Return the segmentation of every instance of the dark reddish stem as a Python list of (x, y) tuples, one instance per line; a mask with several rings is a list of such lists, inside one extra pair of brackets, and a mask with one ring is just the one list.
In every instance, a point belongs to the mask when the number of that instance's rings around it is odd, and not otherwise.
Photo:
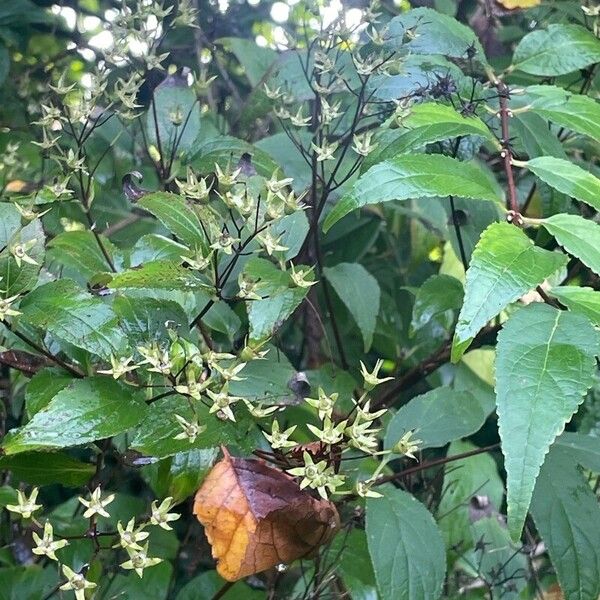
[[(501, 123), (501, 133), (502, 137), (501, 142), (502, 147), (501, 154), (504, 164), (504, 168), (507, 180), (508, 188), (508, 208), (517, 215), (519, 214), (519, 209), (512, 165), (512, 153), (510, 145), (509, 120), (511, 116), (511, 112), (508, 106), (508, 101), (510, 97), (510, 92), (508, 87), (502, 80), (495, 83), (498, 92), (499, 102), (499, 115)], [(517, 219), (512, 221), (517, 223)]]

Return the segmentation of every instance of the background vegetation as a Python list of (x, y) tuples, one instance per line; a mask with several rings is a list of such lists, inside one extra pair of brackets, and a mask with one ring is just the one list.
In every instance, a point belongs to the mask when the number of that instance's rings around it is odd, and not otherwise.
[(521, 0), (291, 2), (207, 0), (4, 0), (0, 5), (0, 474), (0, 598), (154, 599), (327, 598), (431, 600), (437, 598), (559, 598), (595, 600), (600, 596), (599, 420), (600, 212), (599, 7), (590, 1)]

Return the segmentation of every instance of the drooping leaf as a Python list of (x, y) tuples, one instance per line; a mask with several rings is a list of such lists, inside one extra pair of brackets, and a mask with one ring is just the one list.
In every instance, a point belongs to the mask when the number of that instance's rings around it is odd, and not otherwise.
[(368, 498), (366, 509), (366, 529), (368, 546), (372, 561), (377, 584), (381, 597), (400, 600), (435, 600), (441, 596), (446, 568), (444, 545), (439, 529), (429, 511), (413, 496), (399, 489), (387, 486), (381, 489), (384, 493), (384, 498)]
[(498, 337), (496, 368), (497, 413), (507, 476), (507, 497), (509, 530), (513, 539), (517, 539), (521, 533), (538, 473), (549, 447), (583, 400), (583, 396), (592, 383), (595, 369), (595, 356), (600, 350), (599, 336), (587, 318), (573, 313), (558, 310), (544, 304), (534, 303), (521, 309), (508, 320)]
[(17, 455), (0, 457), (0, 470), (10, 470), (15, 479), (34, 485), (45, 485), (57, 483), (67, 487), (79, 487), (85, 485), (95, 473), (95, 464), (82, 462), (64, 453), (31, 452)]
[(418, 289), (413, 307), (411, 326), (411, 331), (416, 331), (427, 325), (436, 316), (451, 310), (458, 310), (462, 304), (464, 293), (462, 283), (455, 278), (448, 275), (433, 275), (423, 283), (423, 285)]
[(593, 208), (600, 211), (600, 180), (591, 173), (567, 160), (559, 158), (545, 156), (532, 159), (526, 163), (527, 168), (543, 181), (552, 187), (565, 194), (588, 204)]
[(556, 297), (559, 301), (573, 311), (587, 316), (594, 325), (600, 325), (600, 292), (596, 291), (591, 288), (575, 286), (559, 286), (553, 288), (550, 292), (552, 296)]
[(513, 68), (538, 76), (554, 76), (566, 74), (600, 61), (600, 42), (593, 33), (581, 26), (569, 24), (550, 24), (547, 29), (533, 31), (526, 35), (518, 44), (513, 56)]
[(595, 494), (567, 451), (560, 446), (551, 448), (537, 479), (531, 505), (531, 513), (556, 571), (564, 597), (569, 600), (586, 600), (600, 596), (600, 508)]
[(534, 158), (542, 156), (551, 156), (566, 159), (566, 153), (556, 134), (548, 125), (547, 121), (540, 116), (531, 112), (522, 112), (514, 115), (514, 119), (511, 122), (511, 131), (513, 131), (516, 138), (521, 141), (527, 154), (530, 158)]
[(205, 528), (205, 532), (212, 549), (213, 557), (217, 559), (217, 571), (226, 580), (233, 581), (306, 556), (331, 539), (339, 527), (339, 517), (334, 504), (326, 500), (316, 499), (306, 491), (301, 490), (296, 482), (287, 475), (261, 461), (232, 457), (226, 450), (224, 458), (213, 468), (196, 494), (193, 512)]
[(323, 227), (325, 233), (335, 223), (345, 215), (365, 205), (392, 200), (405, 200), (411, 198), (445, 196), (452, 195), (457, 197), (496, 201), (501, 201), (501, 194), (498, 187), (490, 180), (478, 166), (441, 155), (402, 155), (375, 165), (359, 178), (350, 192), (341, 199), (326, 217)]
[(567, 257), (558, 253), (551, 252), (535, 247), (532, 241), (518, 228), (508, 223), (494, 223), (484, 231), (473, 253), (466, 278), (464, 303), (459, 315), (452, 347), (452, 362), (458, 361), (477, 333), (489, 320), (499, 314), (501, 310), (543, 281), (567, 263)]
[(600, 274), (600, 225), (592, 221), (576, 215), (566, 214), (558, 214), (541, 221), (544, 226), (556, 239), (559, 244), (568, 252), (581, 260), (581, 262), (598, 274)]
[(256, 292), (262, 296), (262, 300), (251, 300), (247, 302), (248, 317), (250, 324), (250, 338), (257, 340), (261, 340), (271, 336), (293, 312), (297, 308), (308, 292), (307, 288), (294, 286), (289, 273), (282, 271), (269, 261), (261, 258), (253, 258), (245, 265), (244, 274), (252, 280), (259, 282)]
[(183, 197), (168, 192), (156, 192), (144, 196), (137, 202), (140, 206), (157, 217), (169, 231), (173, 233), (179, 240), (193, 250), (200, 249), (206, 253), (207, 247), (207, 241), (199, 218)]
[(111, 354), (119, 355), (125, 349), (125, 340), (119, 334), (117, 327), (117, 318), (109, 305), (99, 298), (91, 295), (68, 279), (62, 279), (42, 285), (31, 292), (22, 300), (20, 307), (22, 314), (21, 319), (49, 333), (52, 337), (93, 353), (105, 359), (109, 358)]
[(10, 455), (42, 449), (48, 450), (76, 446), (107, 438), (126, 431), (140, 422), (146, 414), (146, 406), (139, 396), (129, 387), (107, 377), (94, 377), (72, 381), (70, 385), (57, 393), (47, 406), (35, 414), (32, 419), (23, 427), (9, 432), (2, 442), (3, 454)]
[[(476, 543), (472, 536), (469, 511), (471, 499), (475, 496), (486, 497), (488, 502), (497, 509), (501, 506), (504, 493), (504, 488), (502, 480), (499, 476), (496, 463), (490, 455), (484, 453), (448, 463), (445, 468), (443, 487), (443, 492), (437, 511), (437, 522), (443, 536), (448, 554), (453, 561)], [(476, 450), (476, 445), (458, 440), (450, 444), (447, 455), (452, 456)]]
[(449, 442), (473, 434), (481, 428), (487, 416), (482, 409), (480, 404), (472, 394), (466, 391), (458, 391), (446, 386), (442, 386), (412, 399), (397, 412), (390, 422), (386, 431), (384, 446), (388, 449), (392, 448), (406, 432), (414, 430), (414, 437), (423, 441), (419, 445), (420, 449), (443, 446)]
[(380, 306), (380, 289), (377, 280), (361, 265), (357, 263), (341, 263), (331, 267), (325, 267), (324, 275), (351, 314), (358, 326), (363, 338), (364, 350), (368, 351), (371, 345)]
[(589, 136), (596, 141), (600, 141), (600, 104), (590, 97), (573, 93), (562, 88), (549, 85), (539, 85), (526, 87), (526, 95), (531, 111), (551, 121), (556, 124), (581, 134)]

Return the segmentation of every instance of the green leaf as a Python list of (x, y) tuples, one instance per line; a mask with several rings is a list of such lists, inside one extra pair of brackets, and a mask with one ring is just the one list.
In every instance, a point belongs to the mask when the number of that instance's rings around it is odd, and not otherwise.
[[(475, 58), (486, 65), (485, 55), (480, 43), (472, 29), (466, 26), (449, 16), (428, 8), (416, 8), (392, 19), (388, 25), (388, 32), (389, 45), (402, 48), (412, 54), (437, 54), (457, 58), (465, 58), (467, 49), (471, 46), (476, 50)], [(415, 34), (405, 39), (406, 33), (409, 29)]]
[(466, 278), (464, 303), (459, 315), (452, 346), (452, 361), (457, 362), (478, 332), (488, 321), (496, 316), (508, 305), (539, 284), (567, 263), (567, 257), (559, 253), (547, 251), (536, 247), (523, 231), (513, 225), (504, 222), (493, 224), (484, 231), (473, 253)]
[[(216, 571), (207, 571), (195, 577), (180, 590), (176, 597), (176, 600), (203, 600), (212, 598), (218, 594), (227, 583), (218, 575)], [(264, 600), (265, 595), (263, 591), (250, 588), (244, 581), (238, 581), (229, 589), (227, 589), (226, 600)]]
[(206, 283), (202, 280), (191, 270), (186, 268), (175, 262), (163, 260), (156, 260), (132, 269), (126, 270), (113, 276), (108, 283), (108, 287), (113, 289), (128, 288), (138, 288), (192, 291), (209, 289)]
[(58, 577), (55, 568), (47, 567), (43, 569), (37, 565), (31, 565), (26, 567), (12, 567), (0, 569), (0, 600), (43, 600), (53, 593), (53, 589), (56, 588)]
[(364, 351), (368, 351), (371, 346), (377, 318), (380, 306), (380, 289), (377, 281), (363, 266), (357, 263), (341, 263), (331, 267), (327, 267), (323, 270), (326, 278), (351, 314), (358, 326), (363, 339)]
[(414, 436), (422, 441), (419, 445), (420, 449), (443, 446), (449, 442), (472, 434), (479, 430), (487, 417), (477, 399), (469, 391), (458, 391), (446, 386), (442, 386), (412, 399), (394, 415), (386, 430), (384, 448), (391, 449), (407, 431), (414, 430)]
[(258, 300), (251, 300), (246, 302), (247, 309), (250, 326), (250, 338), (254, 340), (261, 340), (271, 337), (274, 333), (293, 312), (297, 308), (308, 292), (308, 288), (293, 286), (289, 273), (280, 270), (272, 263), (265, 259), (255, 257), (249, 260), (244, 269), (244, 273), (252, 280), (261, 282), (257, 288), (257, 293), (265, 298)]
[(586, 317), (558, 310), (544, 304), (534, 303), (521, 309), (509, 319), (498, 336), (496, 368), (497, 413), (507, 476), (508, 525), (512, 538), (517, 539), (521, 533), (538, 473), (548, 449), (582, 401), (586, 391), (592, 384), (595, 371), (595, 356), (600, 350), (600, 337)]
[(600, 42), (593, 33), (578, 25), (550, 24), (547, 29), (533, 31), (525, 36), (519, 43), (513, 55), (513, 68), (538, 76), (554, 76), (566, 74), (586, 67), (600, 61)]
[(25, 394), (25, 401), (27, 413), (30, 418), (46, 406), (58, 392), (68, 386), (73, 380), (72, 376), (58, 369), (52, 368), (45, 368), (36, 373), (28, 383)]
[[(163, 562), (145, 570), (143, 579), (133, 572), (126, 575), (124, 571), (117, 574), (114, 578), (108, 577), (103, 577), (101, 583), (105, 583), (106, 587), (101, 595), (108, 598), (144, 598), (144, 600), (167, 600), (169, 597), (169, 591), (173, 574), (173, 566), (168, 562)], [(154, 552), (152, 556), (157, 556)]]
[(362, 167), (363, 172), (378, 162), (425, 146), (426, 144), (467, 135), (478, 135), (494, 142), (496, 141), (489, 129), (478, 116), (465, 117), (450, 106), (432, 102), (414, 105), (409, 116), (402, 120), (402, 124), (409, 131), (400, 131), (400, 135), (388, 144), (370, 154), (365, 160)]
[(253, 87), (259, 86), (264, 79), (266, 74), (270, 71), (278, 56), (277, 52), (270, 48), (258, 46), (254, 41), (241, 38), (228, 37), (219, 39), (218, 43), (222, 44), (232, 51), (242, 66), (247, 77)]
[(542, 221), (543, 226), (554, 236), (559, 244), (570, 254), (578, 258), (588, 267), (600, 275), (600, 225), (590, 220), (585, 219), (577, 215), (565, 214), (557, 214)]
[(156, 192), (142, 197), (138, 202), (139, 206), (156, 216), (166, 228), (170, 231), (183, 243), (193, 250), (200, 249), (206, 254), (208, 247), (207, 241), (199, 218), (183, 197), (175, 194), (164, 192)]
[(169, 474), (169, 486), (165, 495), (173, 497), (176, 503), (183, 501), (188, 498), (196, 492), (204, 478), (215, 463), (219, 452), (217, 448), (209, 449), (196, 449), (184, 452), (179, 452), (172, 457)]
[(3, 441), (3, 453), (9, 455), (41, 449), (64, 448), (86, 444), (122, 433), (135, 426), (143, 419), (147, 409), (144, 403), (131, 388), (107, 377), (93, 377), (74, 381), (55, 396), (45, 408), (35, 414), (32, 419), (22, 428), (9, 432)]
[(326, 217), (323, 227), (324, 232), (345, 215), (365, 205), (392, 200), (404, 200), (412, 198), (444, 196), (452, 195), (458, 197), (497, 201), (501, 201), (501, 194), (498, 188), (476, 164), (464, 162), (442, 155), (402, 155), (375, 165), (359, 178), (350, 192), (341, 199)]
[(375, 577), (368, 551), (366, 533), (359, 529), (353, 528), (348, 532), (344, 531), (339, 533), (332, 544), (330, 551), (333, 556), (340, 556), (336, 561), (336, 570), (353, 600), (375, 600), (377, 596)]
[[(9, 297), (33, 289), (37, 283), (40, 267), (44, 261), (45, 252), (44, 247), (45, 238), (41, 223), (39, 219), (34, 220), (24, 227), (21, 227), (21, 216), (13, 204), (0, 203), (0, 259), (0, 287), (4, 296)], [(26, 253), (39, 264), (31, 264), (22, 261), (19, 267), (10, 251), (11, 246), (18, 243), (26, 244), (36, 242)]]
[(215, 163), (219, 165), (222, 169), (235, 167), (243, 154), (248, 152), (252, 157), (252, 163), (259, 175), (270, 177), (278, 168), (277, 163), (264, 151), (242, 140), (229, 136), (219, 136), (204, 141), (194, 146), (190, 153), (190, 163), (203, 174), (213, 173), (215, 169)]
[(437, 316), (451, 310), (457, 310), (461, 307), (464, 295), (463, 286), (461, 282), (455, 278), (448, 275), (433, 275), (423, 283), (423, 285), (418, 289), (413, 307), (411, 326), (411, 331), (414, 332), (425, 326), (433, 319)]
[(514, 131), (514, 137), (521, 141), (528, 156), (531, 158), (542, 156), (551, 156), (566, 159), (566, 153), (555, 132), (548, 126), (548, 122), (538, 115), (531, 112), (516, 113), (511, 121), (511, 131)]
[(600, 180), (591, 173), (574, 164), (567, 160), (559, 158), (545, 156), (532, 159), (526, 163), (527, 168), (543, 181), (552, 187), (565, 194), (586, 203), (596, 210), (600, 210)]
[[(92, 232), (88, 231), (69, 231), (61, 233), (48, 242), (48, 258), (63, 266), (70, 267), (73, 275), (77, 274), (82, 276), (87, 282), (96, 274), (108, 271), (110, 268)], [(114, 263), (114, 256), (115, 246), (107, 239), (100, 235), (104, 247)]]
[(586, 600), (599, 598), (600, 591), (600, 508), (595, 494), (567, 451), (560, 447), (553, 447), (547, 457), (538, 477), (531, 505), (531, 510), (536, 527), (542, 538), (557, 574), (561, 589), (566, 600)]
[(557, 438), (554, 444), (553, 448), (559, 448), (563, 452), (568, 453), (572, 461), (596, 473), (600, 473), (600, 438), (592, 435), (588, 435), (574, 432), (565, 432)]
[(41, 286), (29, 293), (20, 304), (21, 319), (48, 332), (51, 336), (107, 359), (113, 354), (118, 355), (124, 348), (125, 341), (117, 328), (117, 318), (109, 305), (78, 287), (71, 279), (61, 279)]
[(587, 316), (595, 325), (600, 326), (600, 292), (596, 291), (591, 288), (575, 286), (559, 286), (551, 289), (550, 294), (559, 300), (563, 305), (567, 306), (570, 310)]
[[(146, 129), (149, 142), (162, 152), (162, 161), (168, 166), (173, 151), (184, 152), (188, 150), (199, 136), (201, 128), (200, 110), (194, 90), (183, 75), (175, 74), (168, 76), (155, 88), (152, 101), (146, 117)], [(181, 117), (181, 122), (178, 126), (173, 123), (172, 116), (177, 112)]]
[(69, 487), (79, 487), (85, 485), (95, 473), (96, 468), (94, 464), (81, 462), (64, 453), (53, 453), (34, 452), (11, 456), (0, 457), (0, 470), (10, 470), (16, 480), (23, 481), (33, 485), (46, 485), (57, 483)]
[(177, 331), (181, 334), (185, 334), (188, 330), (188, 319), (185, 312), (179, 304), (173, 301), (146, 297), (131, 297), (120, 295), (114, 298), (113, 309), (119, 320), (120, 327), (128, 337), (132, 346), (143, 344), (155, 340), (168, 337), (168, 330)]
[[(144, 454), (158, 458), (168, 457), (184, 451), (217, 447), (222, 444), (226, 446), (235, 445), (243, 447), (254, 445), (256, 436), (248, 435), (250, 424), (247, 420), (239, 418), (237, 423), (219, 420), (214, 414), (208, 414), (208, 408), (199, 402), (194, 403), (195, 415), (187, 397), (176, 395), (158, 400), (150, 405), (133, 433), (131, 448)], [(173, 439), (182, 432), (181, 426), (175, 418), (176, 413), (190, 422), (196, 417), (199, 423), (208, 427), (192, 443), (187, 439)]]
[(298, 374), (285, 355), (279, 350), (271, 347), (265, 359), (251, 361), (244, 368), (240, 374), (243, 380), (230, 382), (229, 389), (232, 394), (241, 396), (254, 402), (263, 402), (267, 404), (283, 404), (287, 402), (291, 403), (295, 400), (296, 396), (289, 386), (290, 382)]
[(386, 485), (383, 498), (368, 498), (366, 506), (366, 530), (368, 546), (372, 561), (378, 588), (382, 598), (398, 600), (435, 600), (441, 596), (446, 569), (443, 540), (432, 516), (422, 504), (408, 493)]
[[(473, 496), (486, 496), (491, 504), (497, 509), (501, 506), (504, 493), (503, 483), (498, 473), (496, 462), (490, 455), (484, 453), (448, 463), (444, 470), (443, 493), (438, 508), (438, 525), (442, 533), (448, 553), (453, 561), (474, 545), (477, 540), (473, 540), (471, 532), (469, 509), (470, 501)], [(449, 445), (447, 456), (452, 456), (478, 449), (471, 442), (455, 441)]]
[(526, 87), (526, 95), (531, 111), (547, 119), (560, 126), (590, 137), (596, 141), (600, 141), (600, 103), (587, 96), (573, 93), (558, 87), (547, 85), (538, 85)]

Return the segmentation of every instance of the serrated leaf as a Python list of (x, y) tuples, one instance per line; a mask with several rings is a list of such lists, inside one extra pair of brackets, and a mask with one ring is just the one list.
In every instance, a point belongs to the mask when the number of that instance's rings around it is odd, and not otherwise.
[(501, 201), (501, 194), (499, 189), (476, 164), (464, 162), (442, 155), (402, 155), (375, 165), (359, 178), (350, 192), (341, 199), (326, 217), (323, 227), (324, 232), (345, 215), (365, 205), (392, 200), (405, 200), (411, 198), (445, 196), (452, 195), (457, 197), (496, 201)]
[(108, 304), (86, 292), (69, 279), (61, 279), (41, 286), (29, 293), (20, 304), (21, 319), (48, 332), (51, 336), (107, 359), (112, 354), (118, 355), (125, 347), (125, 341), (118, 331), (116, 316)]
[(480, 329), (491, 319), (499, 314), (501, 310), (543, 281), (567, 263), (567, 256), (537, 248), (521, 229), (507, 223), (494, 223), (484, 231), (473, 253), (466, 277), (464, 303), (459, 315), (452, 346), (452, 361), (457, 362)]
[(381, 489), (385, 496), (381, 498), (368, 498), (366, 508), (366, 530), (368, 546), (381, 598), (399, 600), (435, 600), (441, 596), (446, 569), (445, 555), (443, 541), (439, 530), (429, 511), (416, 499), (408, 493), (390, 486)]
[(2, 448), (5, 455), (11, 455), (34, 450), (64, 448), (86, 444), (122, 433), (135, 426), (143, 419), (147, 409), (143, 401), (138, 397), (133, 389), (107, 377), (92, 377), (73, 381), (71, 385), (57, 393), (46, 407), (34, 415), (32, 419), (22, 428), (10, 431), (4, 439)]
[(206, 254), (208, 246), (199, 217), (182, 196), (165, 192), (157, 192), (143, 196), (138, 202), (139, 206), (156, 216), (167, 229), (192, 250), (200, 249)]
[(578, 258), (588, 267), (600, 275), (600, 225), (590, 220), (585, 219), (577, 215), (565, 214), (557, 214), (542, 221), (543, 226), (554, 236), (559, 244), (570, 254)]
[(300, 304), (308, 292), (308, 288), (292, 286), (290, 274), (277, 268), (274, 264), (265, 259), (257, 258), (252, 258), (246, 265), (244, 269), (245, 274), (252, 280), (260, 282), (256, 292), (264, 298), (260, 300), (251, 300), (246, 303), (250, 328), (250, 338), (256, 340), (260, 340), (270, 337), (275, 332)]
[[(477, 540), (473, 540), (470, 526), (469, 509), (470, 501), (473, 496), (486, 496), (491, 504), (497, 509), (501, 506), (504, 493), (504, 488), (502, 480), (499, 476), (495, 460), (489, 454), (480, 454), (446, 464), (443, 485), (443, 493), (438, 508), (438, 525), (442, 533), (449, 556), (453, 560), (472, 547)], [(449, 446), (447, 455), (452, 456), (475, 450), (476, 446), (469, 442), (461, 441), (454, 441)]]
[(423, 283), (423, 285), (418, 289), (413, 307), (411, 326), (411, 331), (416, 331), (427, 325), (432, 319), (439, 315), (451, 310), (458, 310), (462, 304), (464, 293), (463, 286), (461, 282), (455, 278), (448, 275), (433, 275)]
[(336, 572), (341, 578), (345, 587), (351, 595), (352, 600), (376, 600), (377, 596), (375, 577), (368, 551), (366, 533), (362, 530), (353, 527), (349, 532), (344, 531), (338, 534), (330, 546), (333, 556), (340, 556), (336, 563)]
[(550, 294), (556, 298), (563, 304), (573, 311), (587, 316), (595, 325), (600, 326), (600, 292), (596, 291), (591, 288), (575, 286), (559, 286), (551, 289)]
[[(108, 271), (110, 268), (92, 232), (88, 231), (69, 231), (61, 233), (48, 242), (48, 258), (64, 266), (71, 268), (76, 274), (80, 275), (87, 281), (98, 273)], [(114, 245), (107, 239), (102, 237), (102, 243), (114, 262)]]
[(507, 477), (508, 524), (512, 539), (516, 539), (520, 536), (540, 467), (550, 446), (581, 403), (586, 390), (592, 385), (595, 368), (595, 356), (600, 350), (599, 336), (587, 318), (573, 313), (558, 310), (544, 304), (535, 303), (522, 308), (507, 321), (498, 337), (496, 368), (497, 414)]
[(526, 164), (527, 168), (543, 181), (552, 187), (565, 194), (586, 203), (596, 210), (600, 210), (600, 180), (591, 173), (585, 170), (569, 161), (560, 158), (544, 156), (529, 160)]
[[(255, 445), (256, 437), (249, 434), (250, 422), (239, 417), (236, 423), (220, 420), (216, 415), (208, 413), (208, 408), (203, 404), (198, 402), (194, 404), (195, 414), (187, 397), (176, 395), (158, 400), (149, 405), (144, 417), (132, 433), (131, 448), (145, 454), (159, 458), (171, 456), (178, 453), (195, 449), (212, 448), (221, 445), (229, 446), (233, 445), (249, 449)], [(175, 439), (175, 436), (182, 433), (182, 427), (175, 418), (176, 413), (191, 423), (196, 417), (199, 423), (207, 427), (192, 443), (187, 439)]]
[(511, 129), (517, 139), (521, 141), (528, 156), (531, 158), (542, 156), (552, 156), (566, 159), (566, 153), (555, 132), (548, 126), (548, 122), (538, 115), (531, 112), (515, 113), (514, 118), (511, 122)]
[(441, 447), (452, 441), (472, 434), (479, 430), (487, 417), (478, 400), (469, 391), (458, 391), (446, 386), (442, 386), (412, 399), (394, 415), (387, 428), (385, 436), (384, 447), (390, 449), (409, 431), (414, 430), (414, 437), (420, 439), (419, 448)]
[(368, 351), (372, 343), (377, 318), (380, 306), (380, 289), (377, 280), (361, 265), (357, 263), (340, 263), (332, 267), (327, 267), (323, 270), (325, 277), (349, 311), (359, 328), (363, 339), (364, 351)]
[(139, 288), (193, 291), (210, 289), (208, 285), (203, 281), (191, 270), (186, 268), (175, 262), (163, 260), (149, 262), (141, 266), (124, 271), (113, 276), (107, 286), (114, 289), (129, 288)]
[(533, 31), (526, 35), (519, 43), (513, 55), (513, 68), (538, 76), (554, 76), (566, 74), (586, 67), (600, 61), (600, 42), (593, 33), (578, 25), (550, 24), (547, 29)]
[(576, 94), (555, 86), (544, 85), (526, 87), (526, 94), (531, 111), (547, 119), (556, 124), (581, 134), (586, 135), (597, 141), (600, 141), (600, 103), (587, 96)]
[(531, 504), (531, 511), (537, 529), (541, 536), (556, 571), (565, 600), (589, 600), (598, 598), (600, 594), (600, 508), (595, 494), (567, 451), (560, 447), (553, 447), (545, 460), (537, 480)]
[[(475, 58), (485, 64), (487, 63), (482, 47), (473, 30), (449, 16), (428, 8), (416, 8), (392, 19), (388, 25), (390, 46), (399, 46), (413, 54), (437, 54), (457, 58), (464, 58), (468, 48), (472, 46), (476, 50)], [(405, 32), (410, 29), (415, 35), (405, 40)]]
[(449, 106), (432, 102), (420, 104), (413, 107), (410, 114), (401, 122), (409, 131), (400, 132), (399, 136), (388, 144), (372, 152), (365, 160), (362, 167), (363, 172), (378, 162), (386, 159), (393, 158), (400, 154), (424, 147), (426, 144), (467, 135), (478, 135), (490, 140), (495, 141), (489, 129), (479, 117), (465, 117)]
[(31, 452), (17, 455), (0, 457), (0, 469), (11, 471), (15, 479), (34, 485), (46, 485), (57, 483), (67, 487), (79, 487), (85, 485), (94, 474), (96, 468), (94, 464), (82, 462), (64, 453)]

